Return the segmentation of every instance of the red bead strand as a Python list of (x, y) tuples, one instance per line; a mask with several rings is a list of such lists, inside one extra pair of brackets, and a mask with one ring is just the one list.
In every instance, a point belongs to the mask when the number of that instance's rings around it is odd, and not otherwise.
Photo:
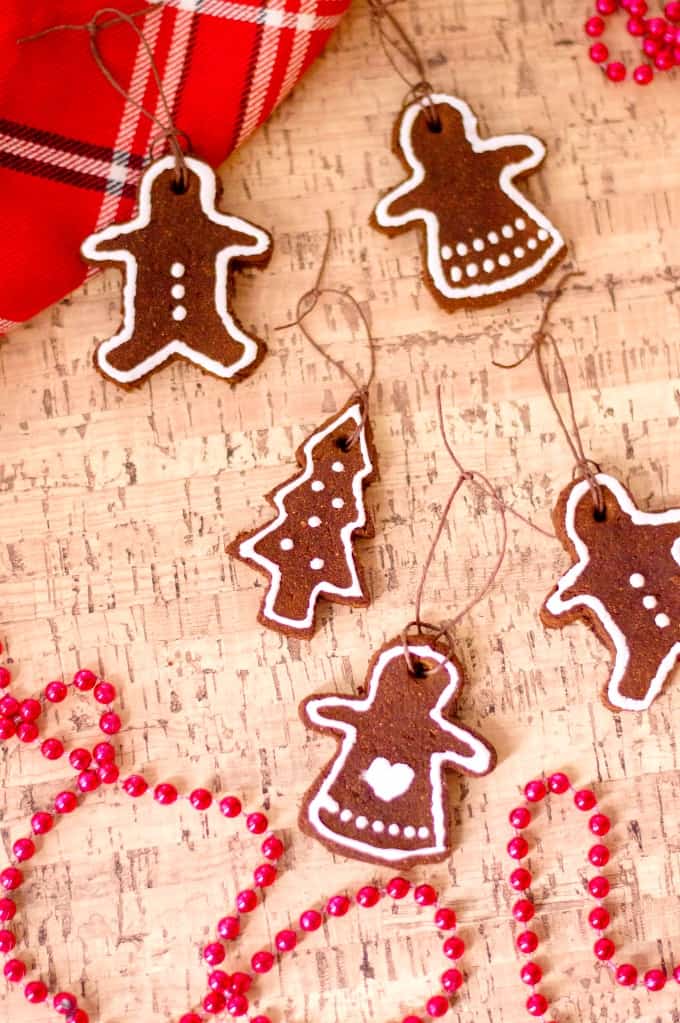
[(616, 13), (625, 12), (628, 16), (626, 26), (629, 35), (641, 41), (642, 54), (650, 59), (651, 63), (642, 63), (635, 67), (632, 74), (633, 81), (640, 86), (650, 85), (655, 76), (655, 72), (667, 72), (680, 65), (680, 1), (672, 0), (664, 5), (664, 16), (648, 18), (649, 6), (646, 0), (595, 0), (595, 13), (585, 21), (584, 30), (586, 36), (597, 41), (590, 44), (589, 53), (591, 61), (599, 65), (609, 81), (619, 83), (628, 78), (628, 67), (620, 60), (609, 61), (609, 49), (601, 39), (606, 30), (608, 17)]

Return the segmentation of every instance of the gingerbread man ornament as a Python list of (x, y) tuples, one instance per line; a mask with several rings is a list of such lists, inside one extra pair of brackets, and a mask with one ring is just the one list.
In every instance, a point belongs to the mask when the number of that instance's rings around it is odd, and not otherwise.
[(219, 212), (215, 205), (219, 182), (210, 166), (194, 157), (185, 157), (188, 176), (185, 189), (178, 189), (173, 155), (155, 161), (141, 178), (137, 216), (125, 224), (115, 224), (86, 238), (81, 251), (86, 260), (125, 266), (126, 279), (123, 290), (123, 324), (117, 333), (98, 347), (95, 363), (104, 375), (123, 385), (135, 385), (171, 358), (183, 357), (220, 378), (234, 382), (253, 370), (265, 354), (265, 344), (246, 333), (231, 307), (231, 267), (241, 263), (265, 264), (270, 257), (271, 239), (267, 232), (235, 216)]

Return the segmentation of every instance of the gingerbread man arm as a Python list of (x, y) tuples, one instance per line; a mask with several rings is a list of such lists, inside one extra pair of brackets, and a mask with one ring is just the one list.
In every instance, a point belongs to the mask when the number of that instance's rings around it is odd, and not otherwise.
[(433, 721), (428, 736), (432, 754), (446, 764), (456, 767), (465, 773), (483, 776), (492, 771), (496, 763), (496, 752), (485, 740), (470, 730), (437, 715), (434, 711), (430, 716)]
[(357, 704), (361, 700), (349, 698), (342, 698), (332, 695), (310, 697), (303, 702), (300, 709), (301, 716), (316, 729), (320, 731), (332, 730), (344, 733), (348, 726), (355, 727), (357, 718), (361, 711)]

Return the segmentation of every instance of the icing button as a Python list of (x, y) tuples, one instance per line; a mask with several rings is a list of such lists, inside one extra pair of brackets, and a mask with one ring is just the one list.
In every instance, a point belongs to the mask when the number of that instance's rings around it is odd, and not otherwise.
[(344, 507), (344, 499), (336, 497), (332, 499), (331, 503), (333, 508), (340, 509)]
[(643, 605), (646, 609), (650, 610), (656, 607), (658, 602), (656, 597), (652, 595), (646, 595), (643, 599)]
[(475, 238), (473, 242), (473, 249), (479, 252), (483, 251), (485, 247), (484, 241), (480, 238)]
[(528, 239), (527, 244), (527, 245), (530, 250), (534, 250), (537, 248), (538, 244), (536, 239), (532, 237)]
[(462, 278), (462, 272), (460, 267), (454, 266), (451, 270), (451, 278), (454, 283), (458, 283)]
[(364, 830), (368, 825), (368, 820), (365, 816), (361, 815), (357, 817), (355, 822), (358, 830)]
[(654, 621), (658, 628), (662, 629), (668, 627), (670, 624), (670, 619), (668, 615), (664, 613), (660, 613), (655, 616)]
[(408, 839), (413, 839), (416, 835), (416, 829), (411, 825), (406, 825), (403, 830), (404, 836)]
[(512, 226), (506, 224), (501, 228), (501, 233), (504, 237), (508, 239), (513, 237), (514, 233)]
[(645, 577), (640, 573), (635, 573), (631, 574), (629, 581), (631, 586), (635, 588), (641, 588), (645, 583)]
[(515, 258), (520, 259), (525, 256), (525, 250), (522, 246), (517, 246), (514, 250), (514, 254)]
[(172, 311), (172, 316), (175, 321), (181, 321), (185, 319), (187, 315), (187, 311), (185, 307), (181, 305), (175, 306)]
[(549, 236), (547, 231), (543, 228), (541, 228), (538, 232), (538, 239), (541, 241), (545, 241), (547, 240)]
[(321, 520), (319, 516), (311, 516), (308, 520), (308, 525), (313, 528), (315, 528), (321, 525)]
[(472, 278), (477, 276), (479, 271), (478, 265), (475, 263), (469, 263), (466, 267), (467, 276)]
[(317, 492), (322, 492), (325, 488), (325, 484), (320, 480), (314, 480), (311, 484), (312, 491)]
[(519, 216), (515, 221), (515, 226), (518, 231), (524, 231), (526, 228), (526, 223), (524, 219)]
[(499, 265), (505, 267), (510, 266), (511, 261), (510, 256), (504, 253), (499, 256), (498, 261)]
[(294, 545), (294, 541), (290, 538), (283, 538), (280, 542), (280, 548), (285, 551), (293, 549)]
[(185, 294), (185, 288), (183, 284), (175, 283), (171, 288), (171, 294), (172, 298), (176, 300), (180, 300), (184, 298)]
[(346, 822), (344, 823), (351, 821), (353, 816), (352, 812), (348, 809), (341, 810), (340, 817), (341, 821)]
[(180, 262), (173, 262), (170, 268), (170, 272), (173, 278), (179, 278), (185, 275), (186, 269), (184, 265)]
[(465, 243), (459, 242), (456, 247), (456, 250), (459, 256), (465, 256), (468, 251), (468, 247)]
[(495, 264), (494, 260), (488, 258), (483, 261), (483, 268), (486, 273), (491, 273), (495, 268)]
[(487, 236), (489, 242), (494, 245), (499, 243), (500, 239), (499, 234), (495, 231), (490, 231)]
[(441, 256), (443, 260), (447, 261), (451, 260), (453, 256), (453, 252), (452, 248), (448, 245), (444, 245), (441, 249)]
[(333, 472), (339, 473), (344, 471), (344, 467), (343, 462), (337, 461), (332, 464), (331, 468)]
[(324, 566), (324, 560), (318, 557), (311, 559), (309, 564), (310, 568), (317, 571), (322, 569)]

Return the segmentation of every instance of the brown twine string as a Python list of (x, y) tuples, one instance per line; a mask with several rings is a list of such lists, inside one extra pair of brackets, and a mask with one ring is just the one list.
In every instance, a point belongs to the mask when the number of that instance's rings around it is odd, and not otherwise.
[[(150, 142), (151, 156), (159, 139), (167, 143), (175, 159), (175, 172), (178, 189), (185, 190), (188, 184), (189, 174), (181, 139), (190, 150), (190, 141), (186, 133), (176, 128), (157, 64), (150, 44), (134, 19), (150, 12), (153, 8), (148, 7), (128, 14), (113, 7), (103, 7), (95, 12), (89, 22), (77, 24), (64, 23), (48, 27), (34, 34), (18, 39), (19, 44), (36, 41), (58, 31), (85, 31), (88, 35), (91, 54), (96, 66), (108, 82), (126, 101), (131, 103), (143, 116), (159, 127), (159, 135)], [(149, 111), (120, 84), (104, 61), (97, 40), (98, 31), (118, 23), (124, 23), (134, 30), (147, 55), (163, 109), (166, 121)], [(113, 15), (102, 22), (98, 19), (106, 15)]]
[[(446, 450), (459, 473), (443, 509), (423, 567), (415, 599), (415, 618), (407, 624), (402, 633), (405, 660), (411, 674), (422, 677), (435, 674), (451, 661), (454, 648), (452, 633), (456, 625), (487, 596), (495, 584), (506, 556), (508, 543), (508, 515), (512, 515), (544, 536), (554, 539), (554, 534), (537, 525), (505, 502), (500, 496), (487, 476), (477, 470), (469, 470), (465, 468), (456, 454), (447, 435), (444, 419), (441, 390), (441, 385), (437, 386), (437, 402), (440, 434)], [(478, 591), (447, 624), (438, 626), (422, 620), (421, 613), (423, 594), (430, 575), (434, 554), (446, 525), (449, 513), (457, 495), (466, 482), (473, 484), (483, 494), (491, 499), (500, 513), (502, 534), (498, 555), (486, 582)], [(430, 633), (435, 643), (444, 636), (446, 640), (447, 656), (443, 662), (430, 668), (415, 665), (409, 649), (408, 636), (410, 630), (415, 627), (419, 633)]]
[[(587, 480), (592, 494), (596, 516), (602, 516), (605, 512), (603, 491), (595, 475), (601, 471), (599, 465), (587, 456), (580, 428), (577, 421), (573, 392), (562, 355), (556, 340), (549, 330), (549, 321), (552, 310), (564, 292), (566, 283), (572, 278), (585, 276), (581, 271), (569, 270), (560, 279), (545, 303), (537, 330), (533, 334), (531, 344), (524, 354), (515, 362), (507, 364), (493, 361), (494, 366), (504, 369), (514, 369), (524, 363), (531, 355), (535, 354), (541, 380), (560, 427), (575, 461), (574, 471), (581, 474)], [(549, 372), (544, 361), (544, 347), (546, 343), (550, 344), (565, 383), (571, 429), (568, 421), (558, 406)]]
[[(349, 381), (355, 392), (362, 400), (362, 414), (361, 421), (346, 440), (347, 447), (351, 449), (357, 441), (368, 414), (368, 395), (376, 373), (376, 340), (364, 311), (349, 289), (345, 290), (321, 285), (322, 280), (328, 264), (332, 239), (332, 219), (329, 210), (325, 212), (327, 224), (326, 241), (314, 284), (298, 299), (295, 318), (291, 322), (275, 327), (277, 331), (297, 326), (314, 349)], [(370, 359), (369, 373), (366, 382), (362, 383), (346, 366), (343, 361), (330, 354), (311, 334), (304, 321), (312, 313), (322, 296), (331, 294), (350, 302), (361, 320), (367, 336)]]
[[(388, 61), (395, 72), (407, 87), (408, 91), (405, 98), (405, 104), (415, 101), (420, 101), (429, 125), (433, 131), (441, 131), (441, 122), (436, 106), (432, 100), (433, 88), (427, 79), (424, 61), (415, 43), (391, 9), (398, 0), (368, 0), (368, 5), (372, 20), (377, 29), (382, 48)], [(400, 60), (415, 72), (415, 79), (404, 72), (398, 61)]]

